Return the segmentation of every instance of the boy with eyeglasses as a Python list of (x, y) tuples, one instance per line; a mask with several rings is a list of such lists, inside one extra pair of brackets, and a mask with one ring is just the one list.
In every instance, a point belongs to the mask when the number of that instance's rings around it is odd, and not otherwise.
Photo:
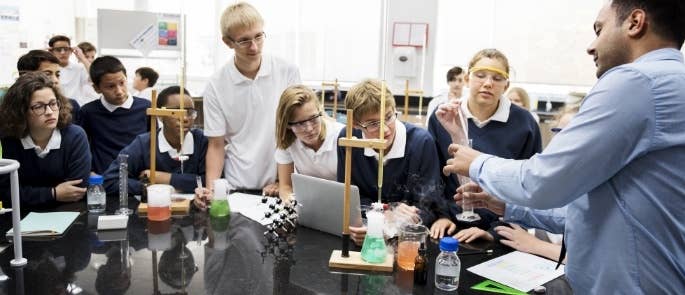
[(127, 86), (126, 70), (121, 62), (116, 58), (111, 56), (103, 56), (94, 60), (90, 68), (90, 75), (96, 91), (101, 94), (100, 99), (85, 104), (80, 111), (80, 124), (88, 135), (93, 156), (92, 171), (98, 174), (102, 174), (119, 152), (123, 148), (134, 140), (136, 136), (149, 131), (149, 119), (145, 111), (151, 106), (150, 101), (129, 95)]
[[(52, 53), (59, 61), (59, 65), (61, 66), (60, 77), (61, 90), (66, 97), (76, 99), (81, 106), (97, 98), (98, 94), (94, 90), (89, 79), (88, 69), (85, 65), (90, 65), (90, 63), (82, 52), (71, 47), (70, 42), (70, 38), (62, 35), (56, 35), (51, 38), (48, 43), (49, 46), (48, 51)], [(75, 53), (77, 58), (84, 63), (72, 62), (70, 59), (72, 53)]]
[[(275, 115), (280, 95), (288, 86), (300, 83), (300, 74), (296, 66), (279, 58), (262, 54), (263, 43), (266, 36), (263, 29), (264, 22), (258, 11), (248, 3), (240, 2), (227, 7), (221, 18), (222, 41), (234, 52), (228, 63), (212, 76), (204, 92), (204, 131), (209, 140), (207, 156), (207, 186), (211, 188), (213, 181), (222, 176), (222, 171), (231, 187), (235, 189), (254, 190), (261, 190), (266, 187), (265, 193), (275, 195), (279, 192), (276, 183), (276, 162), (272, 159), (276, 150), (275, 133)], [(204, 201), (205, 195), (199, 195), (200, 201)], [(226, 142), (228, 146), (224, 149)]]
[[(350, 89), (345, 100), (345, 108), (354, 110), (354, 124), (356, 128), (352, 135), (358, 138), (380, 138), (380, 115), (381, 93), (385, 90), (385, 104), (386, 108), (384, 137), (388, 145), (385, 150), (382, 195), (382, 203), (403, 202), (394, 209), (398, 213), (408, 217), (415, 222), (420, 221), (429, 227), (437, 216), (446, 214), (446, 204), (442, 196), (442, 190), (439, 172), (439, 165), (435, 143), (427, 131), (408, 123), (403, 123), (396, 119), (394, 97), (387, 87), (382, 90), (380, 80), (365, 80)], [(352, 149), (352, 161), (351, 182), (359, 188), (361, 203), (367, 205), (378, 200), (378, 153), (375, 149), (367, 148), (363, 149)], [(345, 172), (345, 147), (338, 146), (338, 159), (337, 180), (343, 183)], [(350, 227), (351, 235), (356, 244), (361, 245), (366, 233), (366, 227)], [(346, 128), (343, 128), (338, 137), (346, 137)]]
[[(41, 72), (47, 75), (53, 82), (57, 88), (60, 88), (60, 80), (59, 80), (61, 72), (60, 68), (59, 61), (54, 55), (44, 50), (32, 50), (20, 57), (17, 63), (17, 69), (20, 76), (30, 72)], [(72, 117), (72, 122), (79, 122), (78, 114), (80, 107), (76, 100), (67, 97), (72, 107), (71, 113)]]
[[(156, 162), (156, 183), (172, 185), (175, 189), (183, 193), (193, 193), (196, 186), (196, 177), (200, 176), (204, 180), (205, 172), (205, 155), (208, 143), (207, 139), (199, 129), (191, 129), (197, 114), (191, 96), (188, 91), (184, 89), (184, 109), (188, 112), (181, 125), (178, 118), (162, 117), (163, 126), (159, 131), (157, 137)], [(144, 189), (141, 180), (149, 179), (150, 157), (150, 132), (137, 136), (131, 143), (121, 150), (120, 154), (128, 154), (128, 192), (135, 195), (142, 194)], [(157, 108), (179, 109), (181, 98), (179, 86), (171, 86), (160, 92), (157, 102)], [(104, 185), (108, 194), (117, 193), (119, 189), (119, 163), (117, 157), (109, 166), (104, 174)], [(184, 132), (184, 139), (181, 143), (180, 135), (181, 127)]]

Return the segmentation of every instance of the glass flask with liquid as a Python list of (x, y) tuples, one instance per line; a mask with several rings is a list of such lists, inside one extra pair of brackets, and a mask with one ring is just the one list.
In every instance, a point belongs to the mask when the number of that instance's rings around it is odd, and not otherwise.
[(211, 202), (211, 206), (209, 212), (210, 216), (217, 217), (224, 217), (230, 215), (230, 208), (228, 200), (228, 184), (226, 180), (222, 179), (216, 179), (213, 183), (214, 193)]
[(384, 216), (382, 206), (380, 203), (373, 203), (373, 209), (366, 214), (368, 223), (367, 228), (367, 232), (363, 244), (361, 254), (363, 260), (369, 263), (383, 263), (387, 256), (386, 246), (383, 233), (384, 221)]

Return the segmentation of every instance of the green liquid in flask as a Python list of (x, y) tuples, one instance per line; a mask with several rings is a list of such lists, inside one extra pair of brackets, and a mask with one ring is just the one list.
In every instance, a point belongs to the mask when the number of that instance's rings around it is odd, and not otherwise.
[(374, 237), (367, 235), (364, 240), (362, 248), (361, 255), (363, 260), (369, 263), (382, 263), (385, 261), (387, 254), (385, 242), (383, 237)]
[(229, 204), (227, 200), (213, 200), (211, 204), (210, 212), (210, 216), (218, 217), (222, 217), (227, 216), (230, 214), (230, 208)]

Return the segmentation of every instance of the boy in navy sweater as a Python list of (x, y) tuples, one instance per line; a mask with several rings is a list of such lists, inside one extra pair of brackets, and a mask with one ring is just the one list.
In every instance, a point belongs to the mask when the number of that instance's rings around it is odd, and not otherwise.
[[(22, 75), (29, 72), (41, 72), (47, 75), (55, 85), (61, 92), (59, 78), (61, 69), (59, 60), (54, 55), (47, 51), (43, 50), (32, 50), (20, 57), (17, 63), (17, 69), (19, 74)], [(72, 122), (78, 122), (78, 115), (80, 107), (76, 99), (71, 98), (67, 98), (72, 107), (71, 112), (72, 118)]]
[[(182, 193), (193, 193), (196, 186), (196, 176), (200, 175), (204, 181), (205, 169), (205, 157), (208, 141), (200, 129), (190, 129), (197, 116), (190, 94), (184, 88), (184, 107), (187, 111), (187, 116), (183, 122), (184, 139), (182, 145), (180, 138), (180, 126), (178, 118), (162, 117), (163, 127), (158, 131), (156, 155), (156, 183), (169, 184)], [(129, 155), (128, 162), (129, 177), (128, 182), (128, 191), (134, 195), (143, 193), (143, 186), (139, 179), (149, 178), (150, 156), (150, 132), (136, 136), (132, 143), (125, 147), (120, 153)], [(180, 87), (173, 86), (163, 90), (159, 95), (157, 102), (157, 108), (180, 109)], [(104, 174), (104, 185), (107, 193), (115, 193), (119, 191), (119, 161), (115, 158)]]
[[(378, 138), (380, 134), (380, 117), (381, 91), (385, 91), (385, 102), (386, 108), (384, 137), (389, 145), (385, 148), (382, 196), (382, 202), (403, 202), (394, 209), (417, 221), (421, 218), (423, 224), (430, 225), (442, 211), (445, 205), (440, 184), (439, 167), (436, 148), (433, 140), (427, 131), (410, 124), (396, 120), (394, 97), (387, 88), (381, 90), (381, 83), (376, 80), (366, 80), (351, 88), (346, 97), (345, 108), (354, 110), (354, 123), (357, 128), (352, 133), (358, 138)], [(377, 202), (378, 190), (378, 154), (374, 149), (352, 149), (352, 184), (358, 186), (362, 205)], [(338, 165), (337, 180), (343, 183), (345, 172), (345, 147), (338, 147)], [(362, 244), (366, 231), (366, 227), (350, 227), (352, 239), (358, 244)], [(347, 129), (343, 129), (338, 137), (344, 137)]]
[(151, 105), (150, 101), (128, 95), (126, 69), (117, 58), (110, 56), (103, 56), (94, 60), (90, 68), (90, 74), (95, 91), (101, 95), (100, 99), (88, 103), (82, 106), (80, 113), (80, 124), (88, 135), (93, 158), (92, 165), (92, 171), (97, 174), (102, 174), (117, 155), (121, 149), (133, 141), (137, 135), (150, 131), (146, 111)]

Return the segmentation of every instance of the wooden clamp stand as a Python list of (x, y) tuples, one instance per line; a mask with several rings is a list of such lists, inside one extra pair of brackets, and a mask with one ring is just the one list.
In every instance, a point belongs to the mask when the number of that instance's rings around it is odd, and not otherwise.
[[(146, 114), (150, 117), (150, 171), (149, 181), (151, 185), (156, 183), (156, 159), (157, 137), (157, 117), (168, 117), (177, 118), (181, 123), (188, 113), (183, 107), (183, 103), (185, 95), (182, 87), (180, 91), (181, 100), (180, 109), (160, 109), (156, 107), (157, 103), (157, 92), (153, 88), (151, 98), (151, 107), (146, 110)], [(186, 199), (180, 201), (172, 200), (171, 209), (173, 213), (186, 213), (189, 211), (190, 201)], [(138, 213), (147, 213), (147, 203), (140, 203), (138, 209)], [(184, 140), (183, 128), (180, 128), (180, 140), (182, 144)]]
[(337, 109), (339, 90), (339, 85), (337, 77), (334, 82), (330, 82), (322, 81), (321, 88), (321, 106), (324, 110), (325, 108), (325, 87), (333, 87), (333, 103), (332, 118), (336, 120), (337, 122)]
[[(403, 117), (402, 121), (414, 123), (424, 125), (422, 118), (421, 120), (422, 112), (422, 108), (424, 91), (421, 89), (409, 89), (409, 80), (405, 80), (405, 88), (404, 95), (405, 93), (404, 106)], [(419, 107), (418, 120), (413, 119), (409, 115), (409, 95), (419, 95)]]
[(349, 229), (349, 220), (351, 181), (351, 160), (352, 148), (370, 148), (382, 150), (386, 148), (386, 140), (376, 139), (359, 139), (352, 136), (353, 120), (353, 110), (347, 109), (347, 116), (346, 137), (338, 139), (338, 146), (345, 146), (345, 179), (343, 214), (343, 229), (342, 250), (334, 250), (329, 260), (329, 267), (333, 268), (393, 272), (394, 256), (390, 253), (386, 258), (385, 262), (378, 264), (374, 264), (366, 262), (361, 258), (361, 252), (349, 251), (350, 232)]

